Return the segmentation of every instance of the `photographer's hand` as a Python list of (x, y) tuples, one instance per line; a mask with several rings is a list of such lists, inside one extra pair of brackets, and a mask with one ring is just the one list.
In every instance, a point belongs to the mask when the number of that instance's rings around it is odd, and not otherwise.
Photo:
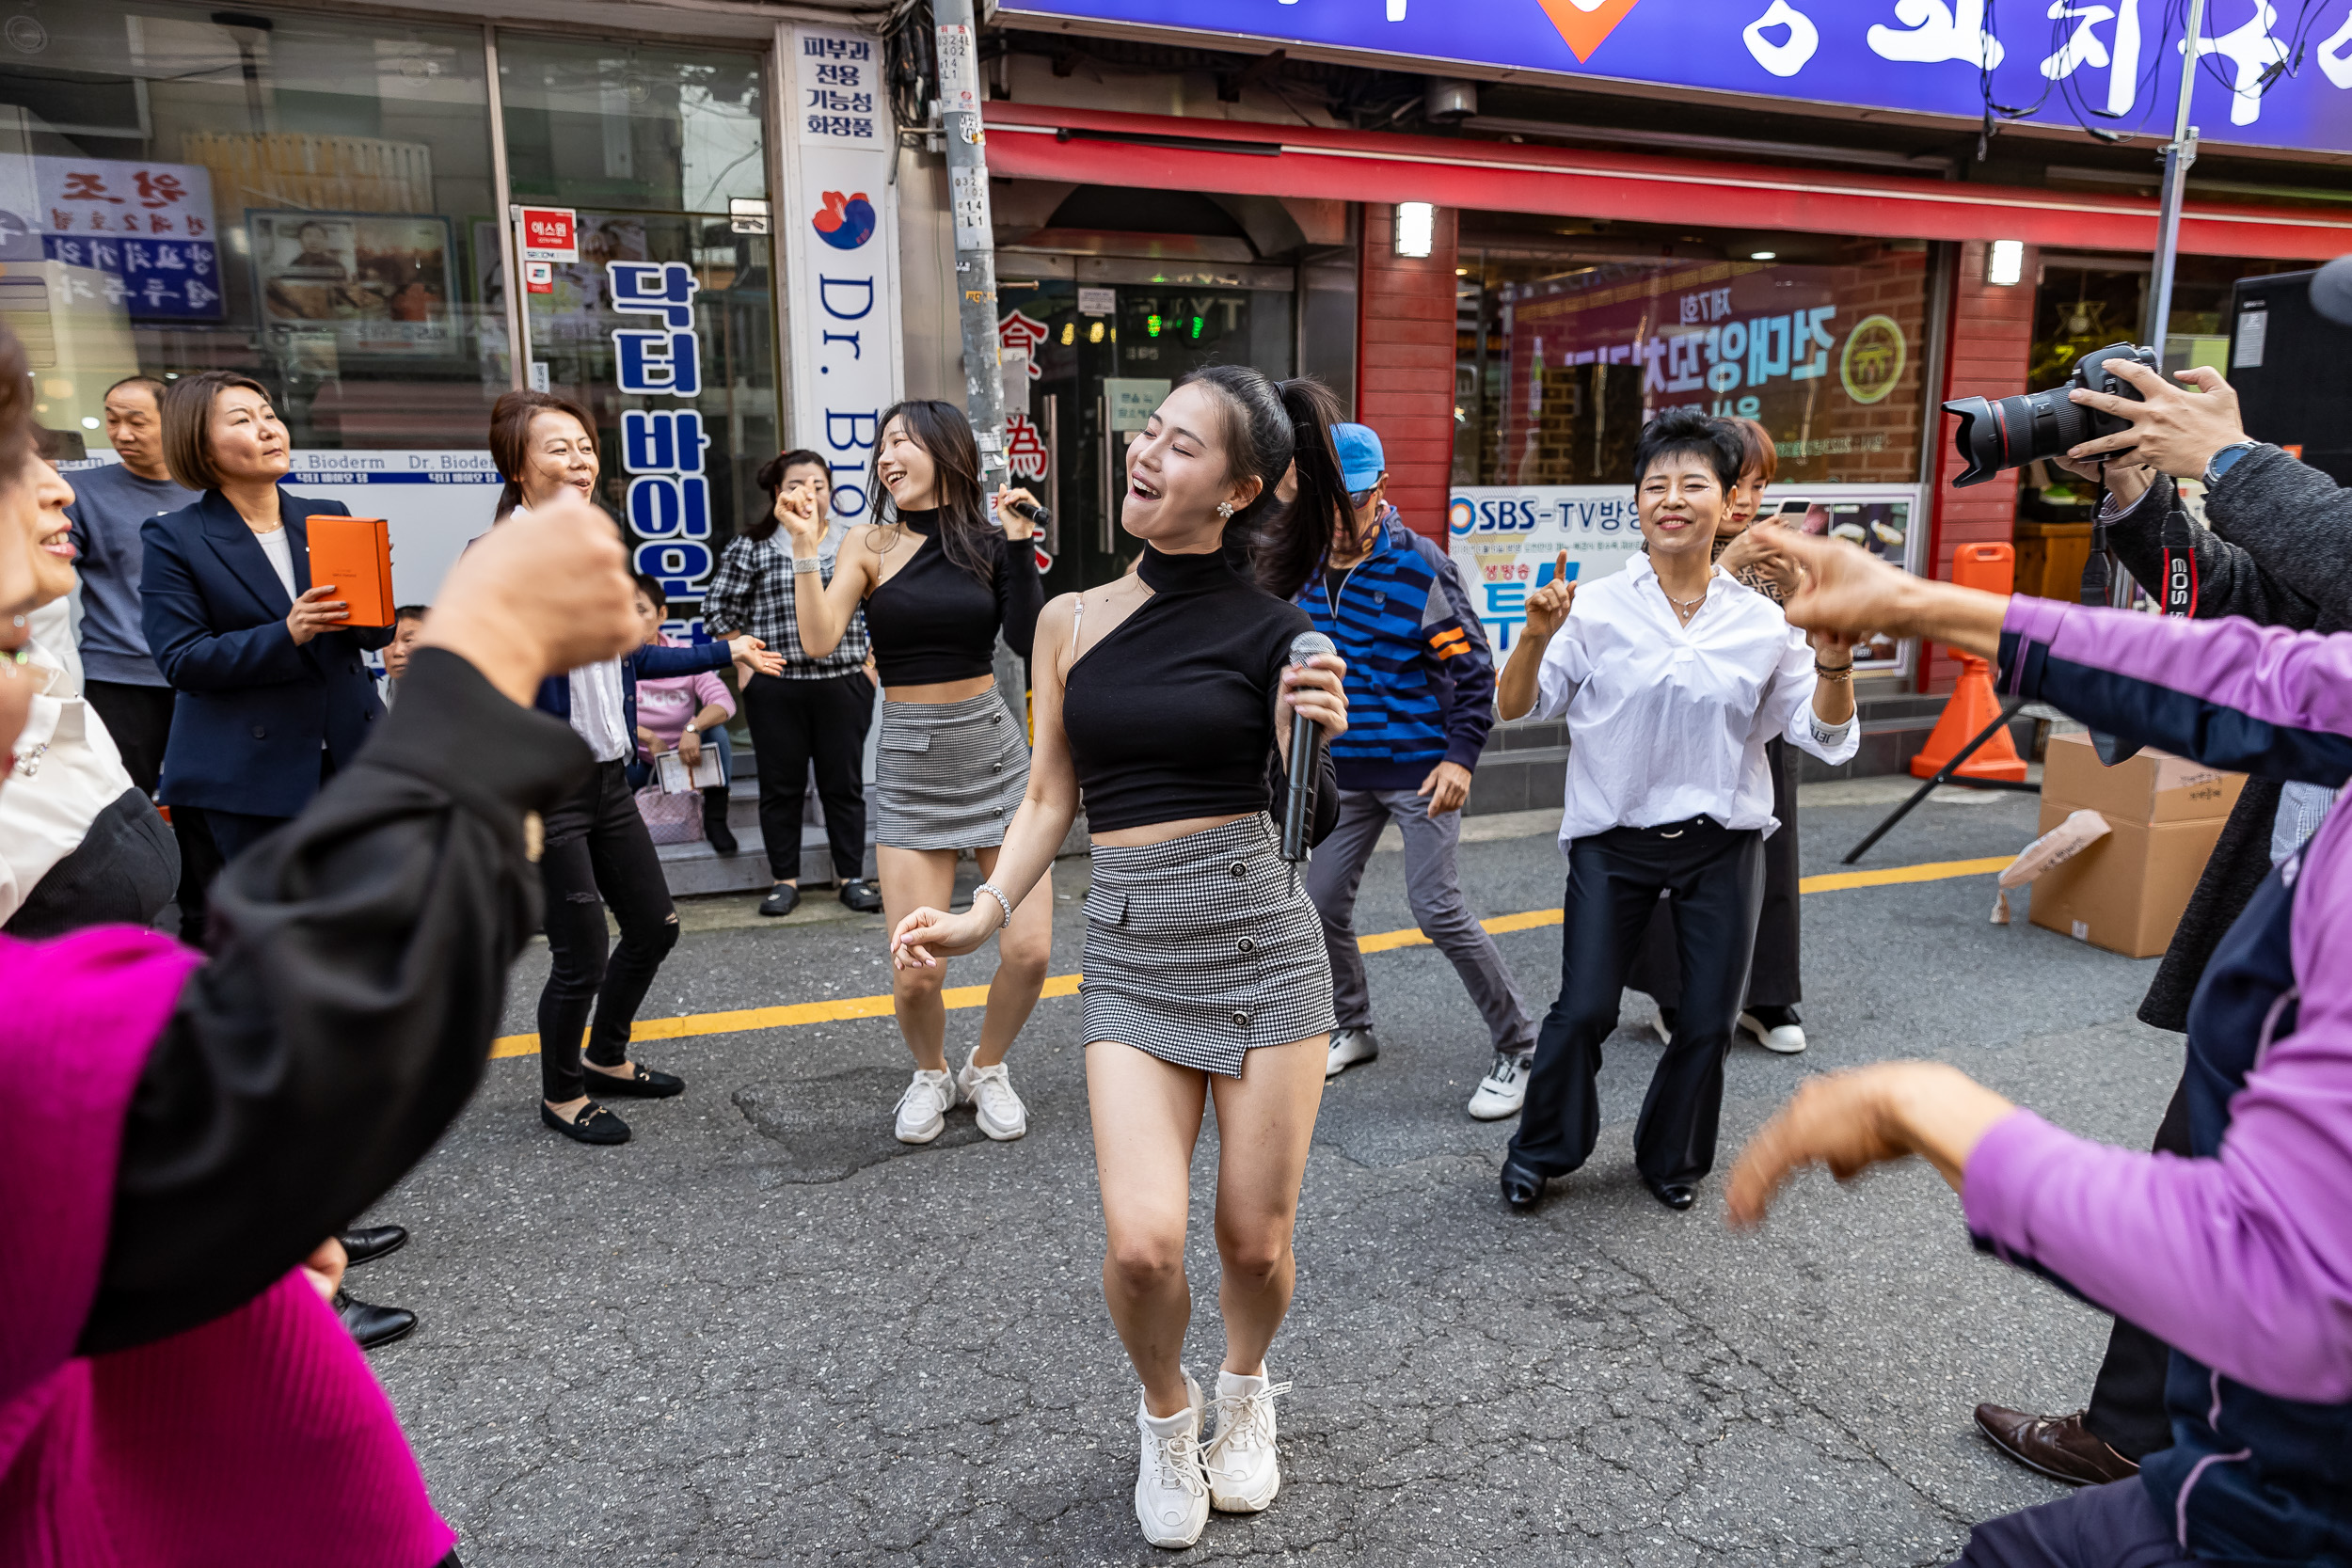
[(2103, 480), (2118, 512), (2129, 510), (2145, 493), (2153, 482), (2153, 470), (2139, 463), (2079, 461), (2061, 456), (2049, 459), (2054, 467), (2095, 483)]
[(2183, 479), (2201, 479), (2214, 455), (2225, 447), (2247, 440), (2236, 395), (2217, 371), (2197, 366), (2180, 373), (2179, 380), (2200, 390), (2187, 391), (2137, 362), (2120, 359), (2108, 362), (2115, 372), (2140, 389), (2144, 402), (2078, 388), (2070, 394), (2074, 402), (2131, 422), (2131, 429), (2075, 445), (2066, 455), (2075, 459), (2094, 459), (2114, 452), (2131, 451), (2134, 461)]

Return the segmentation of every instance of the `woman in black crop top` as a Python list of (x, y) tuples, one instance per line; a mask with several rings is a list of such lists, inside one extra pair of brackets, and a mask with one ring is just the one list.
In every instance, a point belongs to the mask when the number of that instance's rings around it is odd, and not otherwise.
[[(937, 974), (937, 957), (973, 951), (1009, 919), (1007, 936), (1046, 900), (1037, 892), (1083, 798), (1094, 842), (1083, 974), (1087, 1069), (1107, 1239), (1103, 1284), (1114, 1321), (1143, 1383), (1136, 1511), (1146, 1540), (1162, 1546), (1191, 1545), (1211, 1509), (1258, 1512), (1278, 1491), (1273, 1396), (1264, 1358), (1295, 1287), (1292, 1232), (1333, 1019), (1330, 975), (1318, 918), (1276, 847), (1268, 763), (1287, 744), (1294, 707), (1335, 735), (1346, 727), (1341, 660), (1327, 656), (1295, 668), (1288, 649), (1311, 623), (1288, 599), (1309, 577), (1345, 503), (1328, 428), (1338, 410), (1328, 392), (1310, 381), (1275, 384), (1251, 369), (1215, 366), (1170, 393), (1133, 450), (1121, 524), (1146, 546), (1136, 573), (1046, 607), (1034, 670), (1035, 752), (1026, 793), (985, 895), (962, 916), (921, 908), (897, 924), (893, 964), (901, 973)], [(1221, 1134), (1216, 1216), (1227, 1353), (1216, 1383), (1215, 1438), (1202, 1432), (1204, 1401), (1179, 1360), (1191, 1307), (1184, 1263), (1189, 1167), (1207, 1100), (1215, 1097)], [(1300, 495), (1287, 511), (1273, 501), (1273, 484), (1296, 460)]]
[[(959, 850), (976, 850), (983, 876), (990, 875), (1028, 779), (1028, 750), (1019, 717), (1008, 709), (994, 684), (993, 652), (998, 634), (1025, 660), (1044, 597), (1027, 524), (1009, 504), (1033, 499), (1022, 489), (999, 491), (993, 526), (981, 487), (977, 449), (964, 414), (946, 402), (914, 400), (882, 415), (867, 494), (890, 498), (882, 521), (854, 527), (842, 541), (830, 584), (820, 574), (818, 552), (830, 520), (808, 503), (784, 514), (793, 556), (796, 617), (803, 648), (818, 657), (831, 651), (861, 607), (883, 691), (873, 806), (879, 876), (887, 918), (895, 922), (917, 907), (949, 902)], [(896, 1109), (896, 1136), (922, 1145), (938, 1138), (947, 1111), (968, 1101), (988, 1137), (1008, 1141), (1026, 1132), (1025, 1109), (1011, 1085), (1004, 1055), (1038, 1001), (1050, 958), (1050, 895), (1007, 929), (977, 1045), (959, 1073), (949, 1069), (940, 969), (894, 972), (894, 1011), (917, 1067)]]

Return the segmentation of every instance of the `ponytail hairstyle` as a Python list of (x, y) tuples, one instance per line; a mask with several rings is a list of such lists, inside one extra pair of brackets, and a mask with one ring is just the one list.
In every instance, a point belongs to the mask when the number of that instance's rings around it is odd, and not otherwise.
[[(1216, 391), (1225, 412), (1224, 436), (1232, 478), (1256, 477), (1263, 484), (1256, 498), (1229, 520), (1226, 532), (1227, 556), (1240, 552), (1261, 589), (1288, 600), (1307, 582), (1327, 552), (1339, 527), (1353, 528), (1353, 516), (1329, 428), (1343, 417), (1337, 399), (1321, 382), (1304, 376), (1278, 383), (1251, 367), (1220, 364), (1202, 369), (1185, 379)], [(1286, 509), (1276, 496), (1277, 483), (1295, 464), (1296, 498)]]
[(521, 504), (524, 496), (520, 478), (528, 460), (530, 428), (536, 416), (543, 412), (562, 413), (575, 419), (588, 436), (593, 449), (596, 442), (596, 428), (593, 418), (577, 402), (535, 390), (509, 390), (498, 398), (491, 412), (488, 445), (495, 467), (504, 482), (493, 520), (501, 523)]
[[(869, 467), (869, 489), (877, 521), (897, 522), (897, 512), (880, 475), (883, 433), (896, 419), (933, 461), (938, 543), (949, 562), (987, 586), (994, 582), (1000, 549), (982, 485), (979, 454), (969, 420), (961, 408), (943, 400), (905, 400), (884, 410), (876, 424), (875, 455)], [(885, 503), (891, 508), (888, 519), (882, 516)]]
[(1777, 470), (1776, 444), (1769, 432), (1757, 420), (1746, 417), (1724, 417), (1717, 421), (1727, 427), (1741, 445), (1745, 453), (1745, 461), (1742, 472), (1753, 471), (1758, 473), (1763, 483), (1768, 484), (1775, 481)]

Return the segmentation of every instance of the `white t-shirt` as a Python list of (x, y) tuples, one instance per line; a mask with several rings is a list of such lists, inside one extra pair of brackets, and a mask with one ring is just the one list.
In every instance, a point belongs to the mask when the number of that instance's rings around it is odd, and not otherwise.
[(255, 537), (285, 588), (290, 600), (299, 597), (293, 565), (290, 531), (282, 526), (267, 533), (257, 533)]

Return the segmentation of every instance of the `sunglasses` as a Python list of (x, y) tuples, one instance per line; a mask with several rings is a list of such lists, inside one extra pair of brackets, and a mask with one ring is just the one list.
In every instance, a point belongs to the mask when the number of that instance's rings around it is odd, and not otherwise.
[(1359, 510), (1369, 502), (1379, 488), (1376, 484), (1375, 486), (1348, 492), (1348, 499), (1352, 508)]

